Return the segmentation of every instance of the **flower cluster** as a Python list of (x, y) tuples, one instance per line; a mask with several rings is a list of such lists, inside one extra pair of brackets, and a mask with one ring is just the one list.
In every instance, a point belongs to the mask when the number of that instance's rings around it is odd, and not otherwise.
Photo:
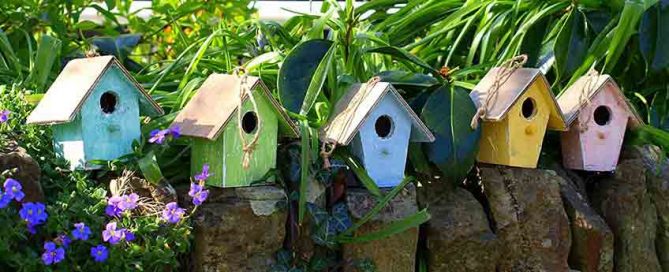
[(179, 138), (181, 136), (180, 131), (180, 127), (176, 126), (172, 127), (169, 127), (171, 128), (161, 130), (157, 129), (150, 132), (150, 137), (148, 141), (149, 143), (162, 144), (166, 141), (168, 137), (175, 139)]
[(137, 207), (137, 201), (139, 200), (139, 196), (135, 193), (132, 193), (128, 195), (118, 196), (113, 196), (108, 199), (106, 209), (105, 207), (105, 212), (108, 216), (113, 217), (117, 217), (121, 215), (125, 211), (131, 211)]
[(169, 223), (174, 224), (178, 223), (182, 218), (185, 213), (185, 209), (179, 207), (177, 203), (175, 202), (171, 202), (166, 205), (166, 207), (162, 213), (162, 218)]
[(53, 242), (46, 242), (44, 245), (45, 252), (42, 254), (41, 258), (44, 263), (44, 264), (49, 265), (58, 263), (62, 261), (65, 257), (65, 251), (63, 247), (57, 247), (55, 243)]
[(8, 121), (10, 112), (9, 110), (3, 110), (1, 111), (0, 112), (0, 123), (4, 123)]
[(135, 237), (133, 233), (125, 228), (117, 229), (117, 222), (111, 222), (106, 225), (105, 229), (102, 233), (103, 241), (108, 242), (113, 245), (117, 244), (124, 240), (129, 242), (134, 241)]
[(47, 219), (48, 215), (46, 212), (46, 206), (43, 204), (38, 202), (38, 203), (29, 202), (24, 204), (19, 213), (20, 217), (27, 223), (28, 231), (33, 234), (37, 233), (36, 232), (35, 227), (44, 223)]
[(191, 183), (190, 189), (188, 194), (192, 199), (193, 204), (197, 206), (201, 205), (207, 198), (210, 190), (204, 190), (204, 184), (206, 180), (210, 177), (209, 170), (209, 164), (203, 164), (202, 172), (198, 174), (194, 177), (197, 182)]

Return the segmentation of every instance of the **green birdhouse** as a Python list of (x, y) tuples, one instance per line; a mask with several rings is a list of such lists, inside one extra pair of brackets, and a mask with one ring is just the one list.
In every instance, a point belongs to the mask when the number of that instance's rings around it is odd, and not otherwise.
[(207, 181), (208, 185), (220, 187), (238, 187), (269, 183), (273, 180), (262, 180), (270, 170), (276, 168), (277, 144), (279, 135), (291, 137), (297, 137), (299, 133), (295, 125), (280, 105), (272, 96), (266, 85), (258, 77), (218, 74), (212, 74), (205, 81), (195, 95), (176, 118), (172, 126), (178, 126), (181, 130), (181, 134), (193, 138), (191, 167), (193, 173), (199, 172), (205, 164), (209, 165), (212, 175)]

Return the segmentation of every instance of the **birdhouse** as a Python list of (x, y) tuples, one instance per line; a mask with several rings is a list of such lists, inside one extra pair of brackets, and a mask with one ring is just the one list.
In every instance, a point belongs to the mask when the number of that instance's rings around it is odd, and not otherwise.
[(560, 95), (558, 102), (564, 114), (569, 131), (561, 133), (561, 140), (563, 164), (566, 168), (590, 171), (611, 171), (615, 170), (621, 149), (626, 129), (639, 126), (643, 122), (632, 106), (627, 100), (614, 80), (608, 75), (591, 74), (582, 77)]
[(547, 128), (561, 131), (566, 129), (562, 114), (550, 89), (548, 82), (539, 69), (527, 68), (505, 68), (501, 67), (490, 70), (469, 95), (479, 109), (482, 126), (482, 134), (479, 144), (479, 152), (477, 160), (484, 163), (530, 168), (536, 167), (542, 146), (543, 139)]
[(27, 118), (28, 124), (46, 124), (52, 126), (55, 153), (69, 162), (72, 169), (80, 168), (89, 169), (96, 167), (89, 162), (95, 160), (113, 160), (132, 152), (132, 142), (141, 138), (140, 125), (140, 115), (155, 116), (162, 115), (163, 111), (160, 107), (142, 87), (112, 55), (71, 60), (68, 63), (50, 87), (37, 106)]
[(209, 185), (221, 187), (234, 187), (247, 186), (261, 182), (266, 184), (272, 180), (262, 180), (270, 170), (276, 168), (277, 146), (279, 132), (286, 136), (297, 137), (299, 133), (295, 125), (272, 95), (266, 85), (258, 77), (218, 74), (212, 74), (205, 81), (195, 95), (175, 119), (173, 126), (179, 126), (183, 135), (193, 137), (191, 170), (194, 174), (200, 171), (204, 165), (208, 164), (213, 175), (206, 181)]
[(321, 138), (324, 142), (350, 146), (352, 153), (359, 158), (371, 179), (380, 187), (391, 187), (399, 185), (403, 178), (409, 142), (431, 142), (435, 140), (434, 136), (413, 111), (391, 84), (384, 82), (371, 83), (353, 85), (344, 96), (337, 103), (331, 118), (321, 133)]

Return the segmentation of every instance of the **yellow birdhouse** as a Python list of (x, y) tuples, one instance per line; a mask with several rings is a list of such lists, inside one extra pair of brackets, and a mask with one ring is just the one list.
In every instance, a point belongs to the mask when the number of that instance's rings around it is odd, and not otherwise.
[(473, 127), (478, 126), (478, 117), (482, 122), (482, 136), (479, 143), (480, 149), (477, 160), (486, 163), (528, 168), (536, 168), (546, 129), (558, 130), (562, 131), (566, 130), (564, 118), (546, 79), (539, 69), (527, 68), (521, 68), (517, 66), (509, 65), (504, 67), (493, 68), (479, 83), (469, 95), (479, 109), (472, 123)]

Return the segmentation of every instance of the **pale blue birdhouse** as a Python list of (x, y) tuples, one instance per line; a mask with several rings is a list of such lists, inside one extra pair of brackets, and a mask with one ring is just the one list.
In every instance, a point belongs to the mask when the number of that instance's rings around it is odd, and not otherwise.
[(113, 160), (132, 152), (132, 142), (141, 138), (140, 125), (140, 114), (155, 116), (164, 114), (162, 109), (118, 61), (112, 55), (71, 60), (56, 79), (40, 102), (27, 119), (27, 123), (52, 125), (54, 146), (56, 154), (70, 162), (71, 169), (84, 168), (96, 168), (88, 162), (95, 160)]
[(403, 179), (409, 142), (433, 142), (435, 137), (390, 83), (383, 82), (356, 84), (336, 104), (332, 117), (324, 127), (320, 138), (327, 143), (350, 146), (351, 151), (360, 160), (370, 177), (380, 187), (393, 187), (399, 185)]

